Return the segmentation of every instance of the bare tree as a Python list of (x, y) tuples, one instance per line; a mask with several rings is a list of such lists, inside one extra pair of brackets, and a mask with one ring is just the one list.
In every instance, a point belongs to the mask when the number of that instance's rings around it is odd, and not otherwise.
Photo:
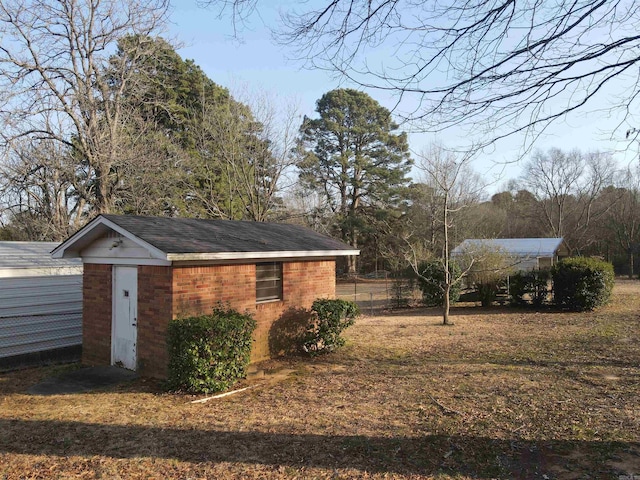
[(17, 240), (62, 240), (79, 227), (84, 207), (84, 200), (77, 195), (75, 185), (77, 176), (69, 149), (48, 140), (43, 140), (37, 143), (20, 142), (7, 160), (0, 168), (0, 185), (1, 211), (16, 232)]
[(327, 198), (320, 192), (311, 191), (296, 182), (283, 196), (283, 210), (282, 215), (278, 218), (289, 223), (298, 224), (310, 227), (314, 230), (330, 236), (333, 222), (330, 206), (329, 207)]
[[(113, 207), (119, 176), (116, 165), (128, 152), (123, 132), (126, 114), (121, 99), (129, 87), (128, 81), (135, 75), (135, 62), (153, 43), (148, 40), (165, 22), (168, 4), (165, 0), (0, 0), (0, 117), (4, 147), (15, 148), (19, 142), (44, 140), (57, 143), (71, 151), (85, 180), (77, 192), (95, 213), (109, 212)], [(136, 41), (130, 42), (128, 56), (114, 57), (117, 39), (130, 34)]]
[(232, 20), (234, 35), (238, 35), (240, 29), (256, 10), (258, 0), (197, 0), (197, 4), (204, 7), (208, 7), (215, 4), (219, 9), (218, 14), (219, 18), (227, 17)]
[(299, 120), (298, 107), (294, 102), (284, 103), (282, 107), (278, 107), (273, 100), (273, 96), (265, 92), (241, 95), (239, 99), (248, 105), (261, 128), (258, 134), (261, 149), (256, 156), (257, 163), (254, 167), (252, 176), (243, 175), (241, 178), (246, 192), (247, 201), (245, 208), (252, 220), (261, 221), (282, 216), (282, 193), (291, 188), (296, 181), (293, 177), (293, 168), (295, 164), (294, 150), (298, 139)]
[(568, 153), (552, 147), (548, 152), (536, 151), (524, 166), (524, 171), (521, 182), (536, 198), (536, 206), (545, 223), (548, 233), (555, 237), (565, 237), (569, 246), (577, 251), (584, 249), (594, 240), (588, 236), (592, 222), (602, 218), (615, 202), (615, 198), (610, 198), (608, 202), (597, 202), (599, 195), (604, 188), (613, 184), (616, 171), (616, 167), (610, 154), (601, 152), (592, 152), (585, 154), (576, 149)]
[[(441, 256), (444, 275), (443, 298), (443, 325), (450, 324), (449, 318), (450, 306), (450, 291), (453, 286), (461, 281), (463, 276), (468, 269), (472, 268), (474, 261), (470, 261), (465, 270), (459, 275), (452, 275), (450, 266), (451, 258), (450, 232), (454, 224), (453, 217), (478, 199), (483, 189), (478, 177), (470, 167), (471, 156), (457, 158), (452, 152), (447, 152), (442, 145), (434, 144), (426, 151), (419, 155), (416, 166), (425, 173), (425, 180), (437, 194), (439, 201), (439, 217), (437, 221), (440, 226), (442, 237), (442, 245)], [(416, 274), (420, 275), (418, 267), (418, 257), (415, 246), (409, 243), (410, 251), (409, 260)]]
[(114, 212), (137, 215), (174, 216), (178, 214), (176, 199), (184, 173), (183, 168), (186, 162), (186, 152), (167, 137), (166, 133), (153, 122), (140, 117), (136, 121), (129, 121), (129, 137), (127, 156), (119, 161), (116, 167), (119, 180), (114, 200)]
[(191, 173), (182, 179), (182, 188), (192, 200), (184, 206), (192, 213), (220, 218), (266, 221), (277, 216), (281, 200), (278, 195), (285, 186), (287, 173), (294, 165), (293, 150), (297, 140), (297, 119), (294, 107), (285, 107), (280, 111), (266, 94), (251, 94), (244, 92), (243, 103), (228, 95), (224, 100), (201, 101), (202, 111), (193, 113), (199, 121), (193, 122), (194, 149), (198, 153), (187, 160), (186, 167)]
[[(283, 28), (276, 28), (280, 41), (294, 48), (296, 56), (310, 66), (339, 72), (357, 84), (398, 94), (398, 102), (405, 100), (414, 107), (406, 115), (428, 130), (440, 130), (463, 123), (474, 129), (488, 142), (519, 132), (529, 132), (528, 143), (553, 122), (576, 110), (582, 110), (602, 99), (621, 116), (621, 132), (629, 131), (634, 139), (639, 133), (633, 114), (640, 105), (637, 66), (640, 59), (638, 25), (640, 9), (634, 0), (560, 0), (553, 2), (502, 0), (479, 1), (395, 0), (326, 0), (307, 4), (283, 16)], [(220, 13), (233, 15), (239, 20), (246, 18), (259, 4), (259, 0), (210, 0), (200, 2), (218, 8)], [(371, 62), (371, 53), (387, 53), (383, 61)]]
[[(292, 168), (295, 162), (293, 153), (298, 137), (298, 122), (296, 110), (293, 105), (285, 106), (281, 112), (265, 93), (260, 94), (245, 92), (242, 96), (243, 105), (249, 108), (250, 117), (235, 114), (235, 118), (250, 122), (246, 125), (235, 125), (223, 116), (213, 119), (218, 133), (221, 152), (218, 160), (222, 162), (222, 167), (233, 191), (242, 207), (243, 217), (255, 221), (266, 221), (276, 215), (279, 203), (278, 193), (284, 186), (285, 176)], [(248, 142), (248, 134), (253, 136)]]
[(611, 196), (617, 204), (608, 212), (605, 227), (609, 234), (613, 234), (614, 240), (618, 247), (627, 255), (628, 263), (628, 276), (633, 279), (635, 258), (640, 252), (640, 167), (636, 166), (634, 168), (630, 168), (625, 172), (619, 187), (615, 189), (611, 188), (604, 192), (602, 200), (606, 202), (611, 202)]

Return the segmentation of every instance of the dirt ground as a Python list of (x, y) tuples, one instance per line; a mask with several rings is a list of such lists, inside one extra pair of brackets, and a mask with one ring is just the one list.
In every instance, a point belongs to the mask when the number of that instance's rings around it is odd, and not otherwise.
[[(265, 363), (267, 377), (238, 385), (254, 388), (220, 399), (194, 405), (195, 396), (163, 393), (159, 384), (143, 378), (115, 388), (74, 395), (34, 396), (25, 392), (42, 378), (75, 366), (38, 368), (0, 375), (0, 478), (289, 478), (582, 479), (640, 479), (640, 283), (618, 280), (611, 305), (589, 314), (462, 306), (452, 308), (454, 326), (443, 327), (435, 309), (386, 310), (380, 282), (357, 285), (364, 314), (347, 333), (348, 345), (331, 355), (315, 358), (293, 357)], [(277, 382), (268, 382), (270, 373), (286, 370), (293, 372)], [(353, 298), (353, 285), (339, 285), (339, 293)], [(373, 315), (365, 308), (374, 293)]]

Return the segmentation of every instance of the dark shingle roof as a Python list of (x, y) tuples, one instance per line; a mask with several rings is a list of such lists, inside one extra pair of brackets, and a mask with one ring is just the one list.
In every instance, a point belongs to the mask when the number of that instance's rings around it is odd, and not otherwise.
[(286, 224), (243, 221), (192, 219), (186, 218), (151, 217), (123, 215), (101, 215), (106, 219), (167, 254), (190, 253), (251, 252), (318, 251), (326, 251), (355, 250), (351, 246), (301, 226)]

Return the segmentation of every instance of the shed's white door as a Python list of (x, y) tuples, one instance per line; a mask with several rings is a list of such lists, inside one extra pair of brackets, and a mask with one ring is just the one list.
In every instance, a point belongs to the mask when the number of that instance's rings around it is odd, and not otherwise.
[(112, 337), (112, 364), (136, 371), (137, 314), (137, 267), (114, 266), (113, 285), (113, 314)]

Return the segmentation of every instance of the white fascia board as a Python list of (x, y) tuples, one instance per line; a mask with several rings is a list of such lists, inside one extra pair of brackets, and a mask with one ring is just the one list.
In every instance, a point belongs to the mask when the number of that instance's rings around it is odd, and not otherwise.
[(208, 253), (171, 253), (166, 255), (167, 260), (172, 261), (190, 261), (229, 260), (257, 260), (268, 259), (291, 258), (320, 257), (330, 257), (359, 255), (360, 250), (337, 250), (333, 251), (327, 250), (320, 250), (318, 251), (286, 251), (264, 252), (230, 252)]
[(52, 258), (66, 258), (79, 257), (79, 249), (68, 256), (67, 251), (74, 246), (78, 244), (91, 235), (94, 230), (102, 225), (118, 233), (141, 246), (149, 251), (152, 257), (162, 260), (167, 260), (167, 254), (163, 251), (134, 235), (127, 230), (121, 227), (109, 220), (99, 215), (92, 221), (52, 251)]
[(164, 259), (148, 258), (127, 258), (105, 257), (94, 257), (90, 258), (83, 258), (83, 263), (90, 264), (99, 264), (122, 265), (129, 265), (133, 266), (138, 265), (165, 266), (171, 266), (173, 262)]

